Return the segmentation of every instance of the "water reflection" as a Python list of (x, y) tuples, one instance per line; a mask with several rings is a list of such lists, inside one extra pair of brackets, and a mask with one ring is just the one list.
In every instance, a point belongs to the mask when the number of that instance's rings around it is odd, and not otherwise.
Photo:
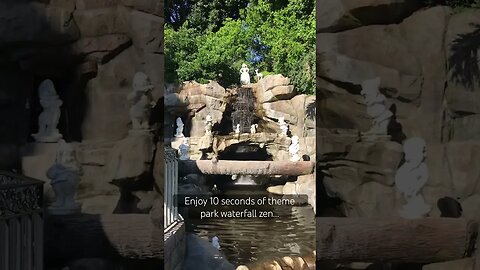
[[(300, 255), (308, 253), (315, 249), (315, 229), (314, 212), (310, 206), (298, 206), (294, 207), (272, 206), (272, 210), (280, 216), (274, 219), (252, 218), (254, 219), (206, 219), (202, 220), (194, 219), (187, 219), (187, 229), (201, 237), (210, 239), (214, 236), (218, 236), (220, 240), (221, 251), (223, 252), (229, 261), (235, 265), (246, 264), (260, 260), (269, 259), (285, 256)], [(254, 193), (259, 196), (259, 191)], [(262, 192), (266, 196), (268, 193)]]

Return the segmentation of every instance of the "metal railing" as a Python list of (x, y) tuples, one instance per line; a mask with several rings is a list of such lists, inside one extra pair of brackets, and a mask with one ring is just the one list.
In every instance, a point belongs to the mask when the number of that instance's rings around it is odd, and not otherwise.
[(0, 269), (4, 270), (43, 270), (43, 209), (42, 205), (43, 195), (43, 182), (41, 181), (18, 175), (7, 172), (0, 171)]
[(165, 151), (165, 164), (164, 175), (165, 179), (164, 212), (164, 228), (166, 232), (170, 226), (176, 223), (176, 221), (181, 220), (181, 219), (178, 213), (178, 206), (176, 203), (175, 196), (178, 192), (178, 159), (177, 154), (175, 149), (166, 146)]

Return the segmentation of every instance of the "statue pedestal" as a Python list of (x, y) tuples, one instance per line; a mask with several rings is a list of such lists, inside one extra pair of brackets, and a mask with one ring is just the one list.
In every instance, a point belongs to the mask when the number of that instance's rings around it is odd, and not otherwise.
[(181, 156), (180, 155), (179, 160), (184, 160), (182, 161), (189, 160), (190, 160), (190, 156)]
[(431, 211), (431, 207), (423, 202), (420, 202), (416, 203), (408, 203), (402, 207), (399, 211), (399, 215), (403, 218), (408, 219), (415, 219), (424, 217)]
[(81, 212), (81, 205), (82, 204), (78, 203), (74, 206), (70, 207), (60, 207), (52, 206), (48, 207), (48, 213), (52, 215), (68, 215), (77, 214)]
[(148, 137), (152, 137), (153, 131), (152, 129), (132, 129), (128, 131), (128, 136), (125, 138), (131, 138), (129, 139), (137, 138)]
[(183, 143), (184, 137), (174, 137), (171, 141), (171, 147), (177, 150), (179, 150), (179, 146)]
[(293, 156), (290, 158), (290, 161), (296, 162), (297, 161), (301, 161), (301, 157), (297, 154)]
[(105, 175), (104, 173), (105, 180), (109, 181), (121, 179), (134, 178), (139, 176), (149, 170), (151, 160), (152, 162), (155, 147), (154, 136), (149, 130), (131, 130), (127, 137), (115, 143), (110, 153), (109, 159), (104, 168)]
[(361, 133), (360, 137), (362, 142), (372, 142), (385, 141), (389, 141), (391, 140), (391, 136), (389, 135), (379, 134), (375, 134)]
[(36, 134), (32, 134), (32, 136), (37, 142), (48, 143), (55, 143), (59, 141), (59, 140), (63, 138), (63, 135), (57, 132), (57, 133), (52, 134), (47, 136), (43, 135)]
[(133, 136), (137, 135), (141, 135), (150, 134), (154, 131), (153, 130), (149, 128), (144, 128), (146, 129), (130, 129), (128, 133), (130, 134), (128, 135), (133, 135)]

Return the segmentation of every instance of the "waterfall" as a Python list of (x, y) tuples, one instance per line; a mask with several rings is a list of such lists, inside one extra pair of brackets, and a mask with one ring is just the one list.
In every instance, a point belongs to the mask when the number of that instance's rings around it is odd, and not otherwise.
[(235, 185), (256, 185), (256, 183), (254, 179), (253, 179), (251, 175), (239, 175), (235, 183)]
[(249, 133), (252, 124), (255, 116), (255, 97), (251, 88), (239, 88), (237, 91), (237, 95), (236, 99), (233, 103), (233, 107), (234, 111), (232, 113), (232, 119), (233, 129), (234, 131), (238, 125), (240, 125), (240, 133)]

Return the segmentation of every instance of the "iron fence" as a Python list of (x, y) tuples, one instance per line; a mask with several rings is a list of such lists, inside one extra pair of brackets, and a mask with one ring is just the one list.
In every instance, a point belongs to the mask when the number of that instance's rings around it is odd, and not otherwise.
[(41, 181), (7, 172), (0, 171), (0, 270), (43, 270), (43, 209), (42, 205), (43, 197), (43, 182)]

